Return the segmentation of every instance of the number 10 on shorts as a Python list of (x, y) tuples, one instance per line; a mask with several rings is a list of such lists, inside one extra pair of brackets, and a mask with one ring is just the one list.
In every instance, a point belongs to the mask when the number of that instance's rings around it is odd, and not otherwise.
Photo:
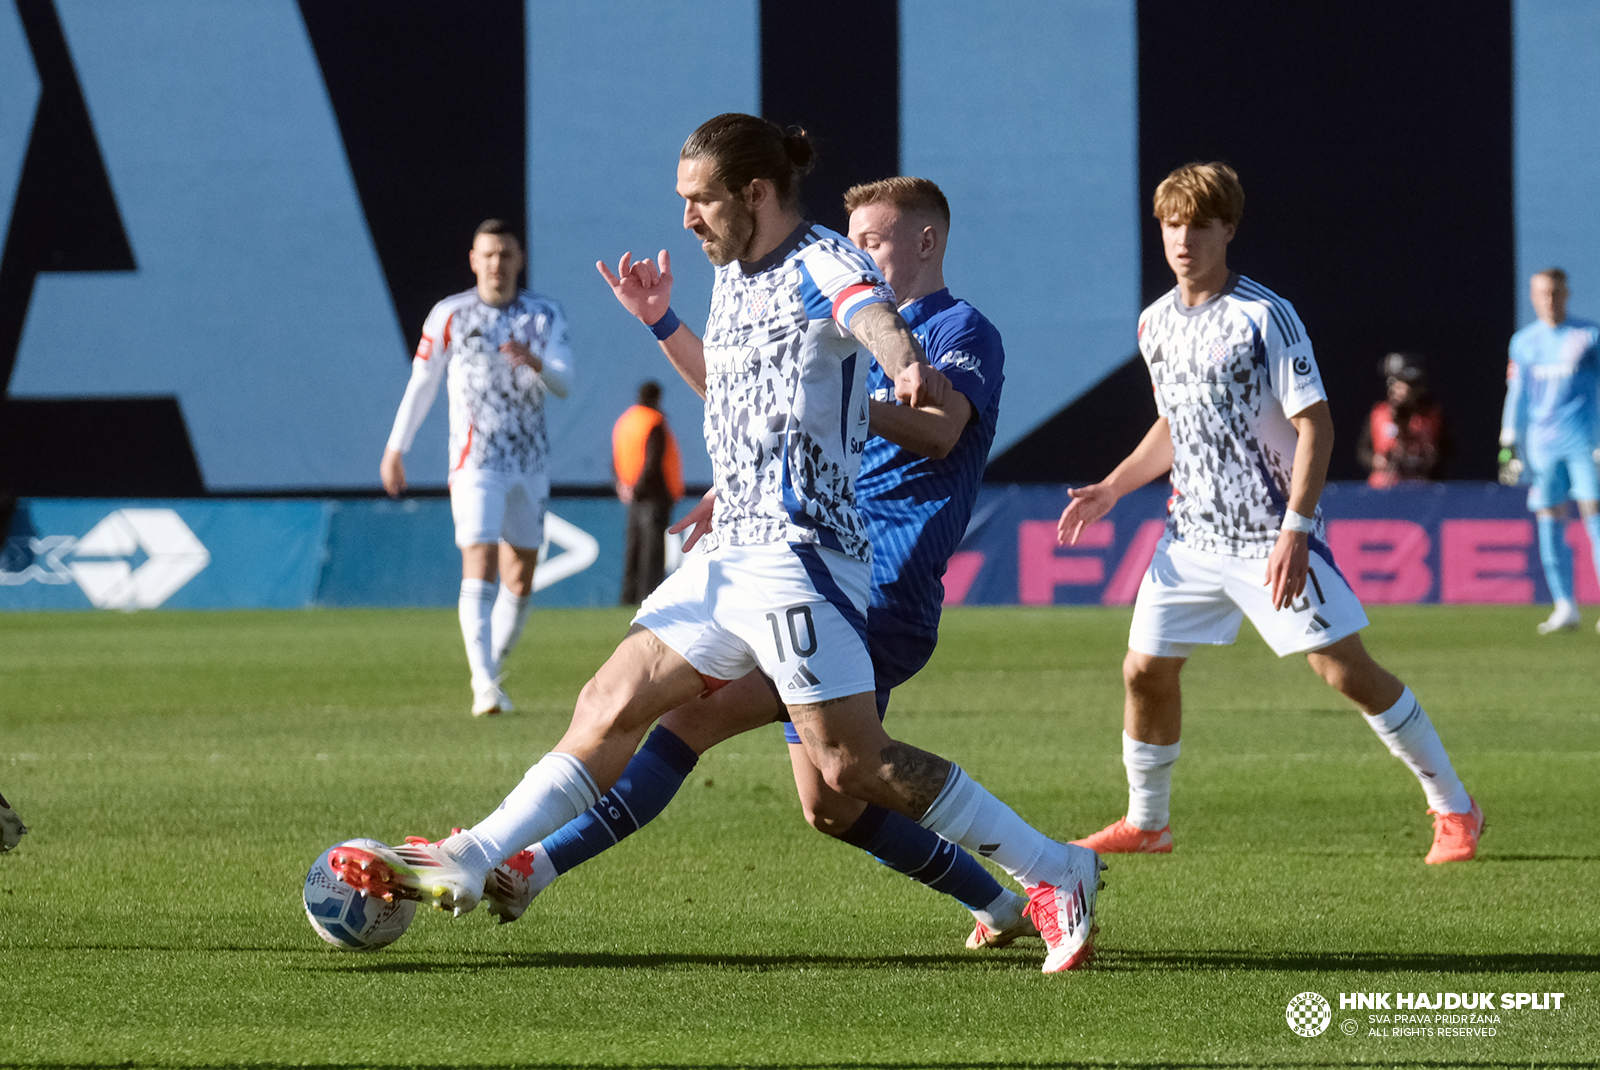
[[(789, 648), (799, 658), (805, 658), (815, 654), (818, 646), (810, 605), (791, 606), (785, 613)], [(769, 612), (765, 616), (772, 629), (779, 662), (786, 661), (784, 628), (776, 612)], [(802, 630), (804, 635), (803, 644), (801, 636)], [(796, 622), (803, 621), (803, 625)]]

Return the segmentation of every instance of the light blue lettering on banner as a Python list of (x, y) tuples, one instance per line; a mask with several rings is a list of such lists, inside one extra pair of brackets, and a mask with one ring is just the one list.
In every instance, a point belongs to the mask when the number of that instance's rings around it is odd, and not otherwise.
[(9, 223), (35, 117), (41, 86), (23, 26), (13, 4), (0, 5), (0, 72), (4, 72), (5, 86), (0, 95), (0, 247), (9, 231)]
[(0, 609), (151, 609), (299, 608), (311, 605), (322, 568), (330, 505), (324, 501), (67, 500), (21, 500), (0, 563)]
[(657, 378), (664, 385), (663, 406), (682, 448), (685, 479), (692, 483), (710, 483), (710, 463), (701, 441), (702, 404), (672, 369), (645, 328), (620, 307), (593, 267), (598, 258), (614, 266), (624, 251), (653, 259), (663, 247), (671, 253), (675, 275), (673, 306), (685, 323), (702, 334), (709, 303), (713, 271), (694, 236), (682, 228), (683, 203), (675, 194), (677, 155), (684, 141), (699, 124), (722, 111), (759, 112), (759, 17), (757, 0), (707, 0), (647, 5), (630, 0), (528, 0), (525, 8), (528, 44), (528, 208), (530, 286), (562, 302), (570, 320), (577, 369), (571, 397), (550, 404), (553, 480), (565, 484), (610, 484), (610, 432), (615, 419), (634, 401), (640, 381)]
[(1138, 188), (1137, 50), (1134, 0), (1033, 0), (976, 7), (961, 0), (922, 0), (901, 6), (901, 172), (932, 178), (952, 203), (952, 227), (945, 273), (954, 294), (968, 300), (994, 322), (1005, 340), (1006, 383), (993, 455), (1001, 452), (1132, 357), (1140, 302), (1140, 208), (1145, 196)]
[[(9, 391), (17, 397), (177, 395), (209, 490), (375, 486), (378, 460), (408, 375), (402, 337), (304, 24), (293, 0), (216, 3), (211, 0), (55, 1), (138, 270), (130, 273), (44, 273), (37, 279)], [(443, 457), (442, 432), (417, 447)], [(420, 144), (396, 151), (429, 152)]]
[(1600, 147), (1593, 132), (1600, 127), (1600, 79), (1594, 75), (1600, 64), (1600, 6), (1589, 0), (1516, 0), (1514, 7), (1514, 193), (1518, 267), (1515, 288), (1519, 325), (1534, 321), (1527, 282), (1533, 272), (1557, 265), (1569, 272), (1575, 294), (1574, 314), (1600, 318), (1600, 218), (1593, 209), (1600, 197)]

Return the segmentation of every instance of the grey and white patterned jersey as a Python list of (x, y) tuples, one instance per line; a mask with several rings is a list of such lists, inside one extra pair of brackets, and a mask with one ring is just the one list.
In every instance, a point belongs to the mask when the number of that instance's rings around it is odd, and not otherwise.
[[(1194, 308), (1183, 306), (1176, 288), (1145, 309), (1139, 320), (1139, 349), (1150, 371), (1158, 412), (1169, 419), (1174, 455), (1168, 529), (1174, 538), (1197, 549), (1249, 558), (1269, 557), (1286, 513), (1297, 434), (1288, 418), (1326, 397), (1307, 334), (1293, 307), (1287, 301), (1244, 276), (1233, 275), (1221, 294)], [(1313, 538), (1324, 538), (1319, 507)]]
[[(504, 309), (487, 303), (474, 288), (439, 302), (428, 315), (413, 363), (413, 372), (388, 444), (401, 452), (407, 451), (436, 394), (441, 377), (447, 379), (449, 414), (449, 472), (472, 469), (529, 474), (545, 470), (548, 450), (544, 405), (547, 392), (561, 398), (568, 393), (571, 359), (566, 318), (557, 302), (522, 289)], [(511, 339), (523, 343), (544, 362), (542, 372), (512, 364), (498, 347)]]
[(866, 305), (883, 302), (893, 309), (893, 296), (872, 261), (840, 235), (814, 224), (803, 224), (772, 253), (756, 263), (733, 262), (717, 269), (704, 342), (706, 379), (704, 431), (716, 488), (715, 525), (707, 549), (723, 544), (814, 543), (869, 561), (871, 545), (855, 505), (854, 483), (868, 431), (866, 369), (873, 357), (848, 331), (853, 317)]

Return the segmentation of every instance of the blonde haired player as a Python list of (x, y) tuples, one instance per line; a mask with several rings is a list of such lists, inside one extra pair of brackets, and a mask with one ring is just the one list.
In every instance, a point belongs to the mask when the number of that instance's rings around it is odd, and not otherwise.
[(427, 316), (408, 384), (379, 468), (384, 488), (396, 498), (407, 488), (404, 458), (444, 379), (449, 405), (449, 484), (456, 539), (464, 564), (458, 611), (471, 673), (474, 717), (511, 710), (512, 704), (500, 686), (503, 662), (521, 635), (528, 615), (549, 497), (548, 446), (544, 407), (546, 394), (564, 398), (570, 389), (571, 359), (565, 315), (557, 302), (517, 286), (526, 259), (520, 242), (505, 222), (491, 218), (478, 226), (468, 258), (477, 286), (439, 302)]
[(1370, 727), (1419, 779), (1436, 821), (1429, 864), (1474, 858), (1484, 816), (1460, 781), (1431, 722), (1409, 688), (1370, 657), (1357, 634), (1369, 621), (1331, 558), (1318, 505), (1331, 455), (1333, 425), (1311, 344), (1292, 305), (1261, 285), (1228, 269), (1225, 255), (1242, 216), (1244, 193), (1234, 170), (1212, 162), (1177, 168), (1157, 187), (1153, 206), (1176, 287), (1142, 312), (1138, 323), (1139, 348), (1151, 374), (1159, 417), (1137, 448), (1100, 483), (1074, 490), (1058, 525), (1062, 543), (1075, 542), (1085, 527), (1107, 514), (1121, 496), (1171, 470), (1173, 491), (1166, 531), (1137, 596), (1124, 672), (1126, 690), (1123, 745), (1130, 799), (1127, 816), (1079, 842), (1101, 853), (1166, 853), (1173, 848), (1169, 811), (1171, 773), (1180, 751), (1181, 669), (1197, 645), (1231, 645), (1246, 615), (1278, 656), (1304, 652), (1312, 668), (1363, 712)]

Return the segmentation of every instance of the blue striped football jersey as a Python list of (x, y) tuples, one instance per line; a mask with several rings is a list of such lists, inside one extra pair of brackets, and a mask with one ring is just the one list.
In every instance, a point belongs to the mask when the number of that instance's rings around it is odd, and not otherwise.
[[(995, 432), (1004, 375), (1004, 354), (1000, 333), (978, 310), (943, 289), (905, 305), (900, 311), (930, 360), (970, 402), (974, 417), (948, 456), (937, 461), (905, 450), (876, 435), (868, 439), (857, 484), (857, 500), (873, 544), (871, 606), (906, 622), (932, 630), (937, 628), (943, 601), (942, 575), (967, 528)], [(874, 362), (868, 373), (868, 391), (875, 400), (894, 402), (893, 382)]]

